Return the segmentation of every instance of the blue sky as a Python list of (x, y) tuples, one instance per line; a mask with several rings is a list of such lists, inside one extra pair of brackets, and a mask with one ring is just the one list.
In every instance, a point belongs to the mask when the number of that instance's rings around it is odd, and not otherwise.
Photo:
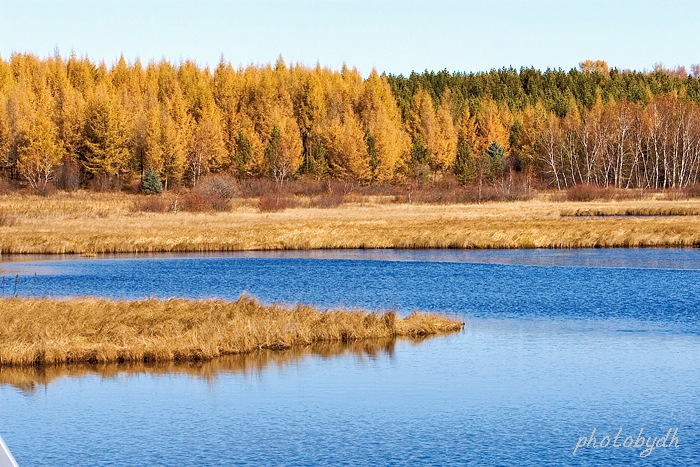
[(617, 0), (598, 1), (544, 0), (523, 1), (389, 0), (261, 0), (239, 1), (209, 0), (3, 0), (0, 4), (0, 53), (5, 59), (13, 52), (31, 52), (44, 57), (58, 49), (64, 57), (72, 51), (110, 65), (122, 54), (128, 61), (164, 58), (174, 62), (191, 58), (201, 65), (216, 66), (221, 56), (234, 65), (273, 63), (281, 53), (287, 62), (317, 63), (337, 69), (345, 63), (367, 75), (372, 68), (396, 74), (427, 70), (480, 71), (503, 66), (570, 69), (585, 59), (602, 59), (619, 69), (651, 69), (659, 61), (669, 68), (700, 63), (700, 3), (695, 1)]

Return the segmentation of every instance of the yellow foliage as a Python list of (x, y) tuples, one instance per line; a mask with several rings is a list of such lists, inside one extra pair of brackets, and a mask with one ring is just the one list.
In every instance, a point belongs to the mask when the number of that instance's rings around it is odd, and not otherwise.
[(192, 177), (194, 186), (201, 176), (212, 170), (218, 169), (224, 162), (227, 154), (223, 138), (223, 131), (221, 127), (220, 114), (219, 110), (213, 105), (205, 107), (202, 111), (202, 117), (195, 127), (190, 147), (188, 153), (188, 164)]
[(496, 142), (508, 152), (510, 147), (509, 140), (509, 126), (506, 122), (509, 115), (507, 117), (505, 109), (499, 109), (496, 103), (493, 99), (487, 98), (481, 104), (477, 117), (477, 126), (478, 136), (475, 154), (482, 154), (492, 143)]
[(266, 171), (272, 174), (275, 179), (280, 183), (292, 175), (297, 171), (303, 160), (302, 151), (302, 144), (299, 129), (293, 116), (286, 114), (283, 109), (277, 109), (271, 121), (275, 123), (265, 150), (265, 157)]
[(364, 138), (364, 133), (360, 124), (351, 109), (347, 109), (341, 118), (332, 119), (319, 133), (328, 158), (331, 174), (339, 178), (345, 178), (352, 177), (364, 180), (369, 180), (371, 176), (368, 153)]
[(372, 174), (372, 178), (377, 181), (388, 181), (394, 178), (398, 169), (406, 163), (409, 153), (410, 139), (404, 130), (399, 111), (386, 78), (378, 76), (374, 69), (364, 84), (364, 90), (358, 104), (360, 118), (365, 131), (370, 135), (374, 137), (379, 160), (377, 166)]
[(432, 169), (438, 172), (443, 172), (448, 170), (453, 166), (456, 155), (457, 143), (457, 133), (453, 121), (453, 107), (452, 98), (449, 89), (446, 89), (441, 99), (441, 103), (437, 110), (436, 117), (438, 130), (432, 153)]

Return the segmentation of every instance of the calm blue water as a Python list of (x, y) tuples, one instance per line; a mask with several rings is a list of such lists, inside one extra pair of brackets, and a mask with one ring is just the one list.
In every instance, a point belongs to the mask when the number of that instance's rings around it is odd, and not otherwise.
[[(43, 296), (98, 295), (119, 298), (186, 296), (236, 298), (244, 291), (262, 300), (377, 309), (434, 310), (465, 318), (465, 332), (421, 342), (398, 341), (389, 352), (345, 352), (336, 356), (314, 353), (257, 364), (254, 371), (233, 370), (223, 362), (213, 363), (205, 375), (190, 371), (130, 371), (61, 376), (31, 390), (0, 372), (0, 433), (21, 465), (173, 465), (482, 464), (610, 464), (650, 462), (655, 465), (686, 465), (699, 462), (700, 442), (700, 250), (529, 251), (349, 251), (253, 253), (0, 262), (0, 276), (6, 277), (5, 294), (14, 293), (14, 276), (18, 273), (17, 294)], [(617, 444), (639, 435), (659, 437), (676, 428), (679, 447), (656, 448), (645, 460), (639, 456), (643, 448), (581, 447), (574, 456), (575, 445), (595, 429), (596, 443), (623, 430)]]

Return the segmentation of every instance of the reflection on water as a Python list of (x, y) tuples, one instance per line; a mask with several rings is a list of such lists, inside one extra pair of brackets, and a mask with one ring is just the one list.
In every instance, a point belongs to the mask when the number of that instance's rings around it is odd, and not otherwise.
[[(90, 375), (97, 375), (105, 379), (144, 373), (153, 375), (176, 374), (187, 375), (211, 381), (227, 373), (249, 374), (260, 374), (267, 366), (283, 367), (312, 356), (328, 358), (351, 355), (358, 361), (375, 359), (381, 356), (394, 356), (395, 339), (381, 339), (379, 340), (365, 340), (347, 343), (335, 342), (323, 342), (301, 347), (296, 347), (283, 351), (263, 350), (245, 354), (226, 355), (212, 360), (199, 362), (132, 363), (124, 364), (85, 364), (30, 367), (0, 367), (0, 384), (13, 386), (27, 393), (32, 393), (39, 387), (45, 387), (58, 378), (78, 378)], [(419, 339), (402, 339), (417, 343), (427, 338)]]

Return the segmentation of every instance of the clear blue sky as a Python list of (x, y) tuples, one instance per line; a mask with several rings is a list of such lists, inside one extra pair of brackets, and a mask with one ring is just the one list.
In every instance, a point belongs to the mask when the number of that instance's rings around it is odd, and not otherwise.
[(244, 1), (206, 0), (1, 0), (0, 5), (0, 55), (7, 59), (12, 52), (31, 52), (45, 58), (57, 49), (66, 57), (71, 51), (111, 65), (122, 53), (128, 61), (166, 58), (174, 62), (191, 58), (201, 65), (216, 66), (222, 54), (233, 66), (272, 63), (281, 54), (287, 62), (319, 63), (337, 69), (345, 63), (367, 75), (372, 68), (396, 74), (422, 70), (478, 71), (507, 66), (570, 69), (586, 58), (601, 59), (620, 69), (650, 69), (659, 61), (669, 68), (700, 63), (700, 2), (689, 0), (532, 0), (459, 1), (455, 0), (248, 0)]

